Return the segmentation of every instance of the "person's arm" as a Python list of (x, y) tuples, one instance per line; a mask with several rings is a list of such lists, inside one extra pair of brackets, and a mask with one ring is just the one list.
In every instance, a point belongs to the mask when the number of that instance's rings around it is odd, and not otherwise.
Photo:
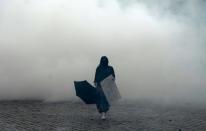
[(95, 72), (94, 85), (97, 86), (97, 71), (98, 73), (97, 68)]

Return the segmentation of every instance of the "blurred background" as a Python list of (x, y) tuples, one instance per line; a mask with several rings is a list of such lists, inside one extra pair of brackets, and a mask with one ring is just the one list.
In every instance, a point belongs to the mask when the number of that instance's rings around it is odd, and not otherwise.
[(146, 0), (0, 0), (0, 100), (27, 99), (37, 99), (51, 101), (58, 101), (76, 99), (73, 81), (78, 80), (87, 80), (93, 85), (95, 70), (99, 63), (101, 56), (106, 55), (109, 59), (110, 65), (113, 65), (116, 75), (116, 81), (123, 98), (126, 99), (143, 99), (154, 100), (162, 102), (181, 102), (204, 103), (206, 99), (206, 48), (205, 41), (206, 29), (205, 0), (158, 0), (154, 1)]

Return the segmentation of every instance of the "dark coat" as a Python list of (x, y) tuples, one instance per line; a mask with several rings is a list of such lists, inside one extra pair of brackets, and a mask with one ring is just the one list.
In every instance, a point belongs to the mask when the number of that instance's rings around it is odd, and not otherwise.
[(103, 66), (99, 65), (96, 69), (95, 77), (94, 82), (95, 83), (101, 84), (100, 83), (100, 82), (110, 75), (114, 75), (113, 76), (115, 79), (115, 75), (114, 70), (112, 66)]
[(103, 112), (107, 112), (108, 111), (110, 106), (103, 91), (101, 87), (100, 82), (110, 75), (112, 74), (115, 78), (115, 74), (112, 66), (104, 65), (99, 65), (96, 70), (94, 82), (97, 83), (97, 88), (96, 86), (97, 92), (97, 96), (96, 105), (99, 112), (99, 113)]

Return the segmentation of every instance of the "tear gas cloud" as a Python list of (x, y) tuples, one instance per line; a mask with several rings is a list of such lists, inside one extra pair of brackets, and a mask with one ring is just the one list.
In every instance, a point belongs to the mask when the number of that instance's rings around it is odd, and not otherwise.
[(0, 7), (0, 99), (33, 99), (56, 100), (68, 100), (72, 98), (76, 98), (73, 83), (74, 80), (87, 80), (91, 83), (93, 83), (95, 68), (99, 64), (99, 60), (102, 55), (108, 56), (110, 63), (114, 68), (117, 76), (116, 81), (123, 98), (134, 99), (148, 98), (155, 99), (162, 99), (166, 101), (173, 100), (180, 100), (198, 102), (204, 102), (206, 99), (206, 73), (205, 64), (206, 66), (205, 42), (206, 29), (205, 25), (206, 19), (205, 10), (206, 2), (202, 0), (157, 0), (155, 1), (143, 0), (60, 0), (0, 0)]

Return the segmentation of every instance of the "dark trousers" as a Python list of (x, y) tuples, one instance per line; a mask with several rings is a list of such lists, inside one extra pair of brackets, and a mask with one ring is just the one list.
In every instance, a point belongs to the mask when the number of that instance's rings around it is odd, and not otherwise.
[(99, 113), (106, 112), (108, 111), (110, 106), (106, 98), (106, 96), (105, 96), (103, 91), (100, 85), (98, 83), (96, 90), (97, 88), (97, 97), (96, 106), (99, 112)]

